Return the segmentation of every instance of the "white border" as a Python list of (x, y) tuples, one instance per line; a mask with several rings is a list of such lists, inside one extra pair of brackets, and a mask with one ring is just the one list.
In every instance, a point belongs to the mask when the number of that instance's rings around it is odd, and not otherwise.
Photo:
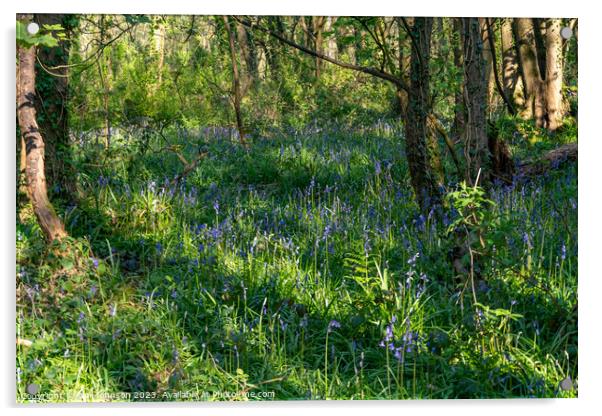
[(201, 404), (191, 407), (185, 404), (144, 404), (144, 412), (161, 415), (167, 411), (188, 414), (203, 412), (222, 414), (238, 412), (252, 415), (326, 413), (364, 414), (371, 411), (400, 414), (407, 412), (446, 415), (501, 415), (530, 413), (559, 414), (591, 414), (600, 404), (602, 372), (598, 350), (602, 347), (600, 332), (601, 276), (598, 272), (601, 246), (597, 237), (601, 235), (600, 218), (600, 176), (598, 167), (602, 148), (601, 110), (600, 49), (601, 16), (591, 2), (503, 0), (498, 2), (433, 0), (429, 1), (377, 0), (289, 0), (223, 0), (211, 2), (196, 0), (141, 1), (105, 0), (98, 2), (75, 0), (22, 0), (17, 4), (2, 3), (2, 29), (4, 57), (0, 79), (4, 92), (1, 100), (4, 136), (1, 140), (3, 161), (2, 168), (3, 215), (2, 262), (3, 306), (0, 383), (3, 404), (11, 414), (27, 412), (52, 415), (81, 414), (83, 410), (98, 414), (131, 412), (141, 405), (97, 405), (32, 408), (14, 407), (14, 348), (15, 297), (14, 280), (15, 180), (14, 132), (15, 60), (14, 24), (16, 12), (207, 14), (347, 15), (512, 16), (579, 17), (579, 129), (581, 134), (579, 165), (579, 358), (579, 400), (521, 400), (386, 402), (335, 402), (331, 403), (293, 402), (234, 404)]

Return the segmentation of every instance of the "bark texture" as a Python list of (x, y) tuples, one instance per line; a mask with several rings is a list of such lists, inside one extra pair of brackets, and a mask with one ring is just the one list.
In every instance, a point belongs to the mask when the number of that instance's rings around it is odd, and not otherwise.
[(53, 207), (48, 198), (44, 166), (45, 148), (44, 141), (39, 129), (36, 119), (35, 100), (35, 68), (36, 54), (35, 47), (28, 47), (18, 46), (18, 55), (19, 74), (18, 79), (18, 102), (17, 113), (19, 125), (26, 150), (26, 172), (28, 195), (31, 201), (35, 215), (47, 241), (51, 242), (56, 239), (61, 239), (67, 235), (62, 222), (56, 214)]
[(434, 205), (439, 203), (439, 194), (431, 166), (427, 138), (429, 134), (427, 123), (427, 118), (430, 112), (430, 92), (429, 85), (430, 79), (428, 61), (430, 53), (430, 44), (433, 18), (416, 17), (410, 33), (413, 44), (410, 61), (410, 82), (408, 94), (408, 103), (407, 120), (405, 124), (406, 142), (406, 152), (412, 185), (421, 209), (426, 212)]
[(482, 52), (483, 48), (480, 25), (477, 18), (462, 18), (464, 69), (464, 86), (463, 90), (466, 113), (466, 126), (464, 140), (464, 151), (466, 163), (466, 176), (469, 183), (475, 184), (480, 171), (480, 183), (489, 179), (488, 174), (488, 141), (486, 127), (487, 86), (486, 69), (486, 63)]
[(557, 130), (562, 124), (562, 120), (566, 110), (563, 100), (562, 90), (563, 80), (563, 43), (560, 35), (561, 25), (561, 19), (547, 19), (546, 42), (546, 59), (545, 98), (547, 113), (547, 126), (548, 130), (553, 131)]
[(543, 127), (545, 123), (545, 109), (544, 86), (540, 70), (535, 43), (535, 30), (532, 19), (526, 18), (517, 18), (515, 22), (516, 39), (518, 47), (518, 52), (520, 59), (520, 65), (523, 82), (525, 86), (525, 107), (522, 116), (524, 119), (534, 118), (538, 127)]

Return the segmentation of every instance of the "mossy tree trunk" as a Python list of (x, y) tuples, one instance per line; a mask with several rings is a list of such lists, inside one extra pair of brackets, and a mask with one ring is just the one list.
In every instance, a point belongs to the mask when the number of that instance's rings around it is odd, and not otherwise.
[[(67, 37), (59, 40), (59, 45), (55, 47), (39, 46), (37, 52), (37, 57), (39, 61), (36, 82), (36, 93), (38, 98), (36, 102), (37, 120), (46, 145), (45, 150), (46, 163), (45, 164), (48, 187), (65, 199), (72, 200), (76, 199), (75, 169), (73, 165), (73, 157), (69, 139), (69, 111), (67, 103), (70, 95), (69, 84), (69, 57), (74, 30), (78, 23), (78, 19), (75, 15), (53, 14), (35, 14), (34, 19), (40, 26), (61, 24)], [(46, 70), (42, 69), (42, 64)]]
[(426, 119), (431, 112), (430, 80), (429, 65), (431, 35), (433, 22), (432, 18), (416, 17), (411, 28), (410, 34), (412, 41), (412, 50), (410, 60), (410, 82), (408, 96), (407, 122), (405, 123), (406, 143), (406, 153), (412, 185), (418, 202), (422, 210), (426, 212), (434, 205), (440, 203), (440, 196), (432, 167), (428, 143), (429, 131)]

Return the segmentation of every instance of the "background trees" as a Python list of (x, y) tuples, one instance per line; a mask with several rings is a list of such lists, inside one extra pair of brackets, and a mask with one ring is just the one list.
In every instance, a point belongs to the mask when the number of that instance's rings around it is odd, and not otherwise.
[[(576, 22), (562, 19), (444, 19), (420, 20), (414, 28), (415, 19), (395, 17), (328, 18), (324, 17), (224, 17), (217, 19), (199, 16), (87, 16), (39, 15), (40, 24), (61, 24), (68, 34), (54, 48), (40, 47), (41, 75), (38, 87), (38, 107), (42, 131), (48, 138), (48, 172), (56, 190), (74, 194), (74, 186), (68, 182), (70, 165), (67, 119), (72, 131), (93, 130), (95, 139), (109, 149), (113, 126), (120, 127), (144, 120), (163, 125), (231, 125), (242, 142), (276, 125), (302, 125), (312, 122), (372, 123), (381, 117), (396, 116), (404, 123), (411, 182), (418, 200), (438, 200), (437, 189), (454, 178), (441, 155), (447, 154), (455, 166), (456, 178), (473, 182), (481, 169), (483, 183), (488, 183), (492, 162), (510, 156), (491, 153), (506, 148), (487, 132), (487, 120), (494, 122), (504, 111), (511, 116), (517, 108), (521, 117), (553, 132), (561, 127), (568, 107), (565, 68), (570, 41), (559, 36), (562, 24), (576, 26)], [(512, 176), (509, 171), (495, 172), (491, 178)], [(438, 30), (431, 36), (433, 24)], [(420, 203), (428, 211), (430, 204)]]

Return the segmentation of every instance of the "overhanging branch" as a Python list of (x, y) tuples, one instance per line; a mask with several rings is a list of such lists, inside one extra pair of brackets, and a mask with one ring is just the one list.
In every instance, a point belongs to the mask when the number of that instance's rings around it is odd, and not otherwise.
[(237, 16), (233, 16), (233, 18), (243, 25), (252, 29), (256, 29), (268, 34), (281, 42), (286, 44), (309, 55), (323, 60), (343, 68), (365, 73), (390, 82), (403, 90), (408, 91), (408, 86), (403, 80), (393, 75), (373, 67), (366, 67), (343, 62), (298, 44), (269, 29), (266, 28), (259, 25), (255, 25), (251, 22), (243, 19)]

